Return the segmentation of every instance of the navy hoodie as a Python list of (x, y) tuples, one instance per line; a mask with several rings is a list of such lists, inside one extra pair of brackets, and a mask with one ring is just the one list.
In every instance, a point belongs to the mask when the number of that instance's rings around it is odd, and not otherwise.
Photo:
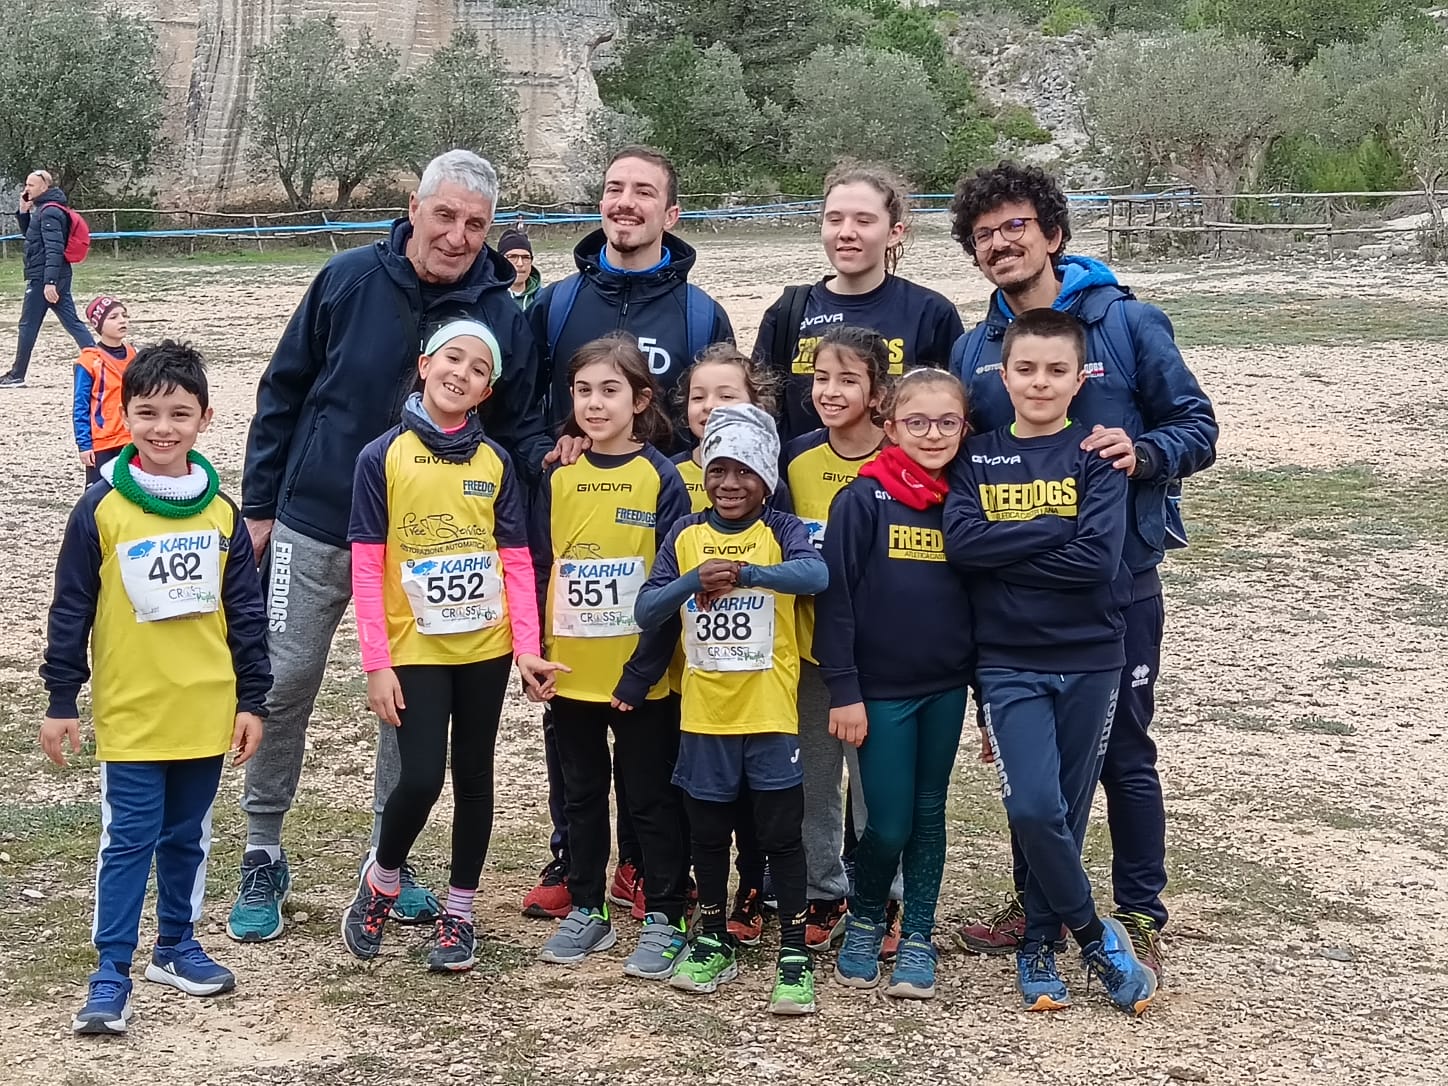
[(1120, 669), (1125, 663), (1122, 608), (1130, 602), (1132, 579), (1122, 560), (1127, 514), (1125, 474), (1095, 453), (1079, 449), (1083, 427), (1076, 421), (1055, 435), (1023, 439), (1012, 436), (1009, 426), (969, 438), (952, 469), (944, 513), (945, 550), (951, 564), (968, 575), (979, 667), (1076, 674)]
[(920, 698), (967, 685), (973, 662), (970, 602), (964, 577), (946, 562), (942, 505), (917, 511), (891, 497), (876, 479), (861, 476), (842, 489), (832, 503), (822, 553), (829, 569), (829, 588), (815, 596), (814, 653), (829, 691), (832, 709), (871, 699)]
[[(558, 283), (549, 284), (539, 294), (528, 314), (550, 376), (548, 422), (553, 428), (564, 422), (572, 412), (568, 369), (573, 354), (587, 342), (622, 329), (636, 336), (654, 375), (665, 394), (664, 404), (673, 416), (683, 415), (674, 409), (672, 391), (682, 373), (691, 365), (686, 322), (686, 281), (696, 259), (696, 250), (678, 237), (665, 233), (662, 240), (667, 260), (651, 271), (630, 273), (604, 267), (601, 259), (607, 239), (602, 228), (583, 238), (574, 249), (574, 259), (583, 281), (557, 343), (547, 343), (548, 315)], [(716, 303), (710, 343), (733, 340), (734, 332), (726, 312)]]
[(258, 387), (256, 412), (248, 434), (242, 485), (242, 511), (247, 518), (275, 518), (301, 534), (336, 547), (346, 547), (351, 508), (351, 480), (360, 450), (400, 420), (403, 403), (417, 385), (417, 363), (426, 329), (448, 318), (466, 316), (483, 321), (494, 331), (503, 354), (501, 375), (478, 413), (490, 437), (505, 448), (527, 481), (537, 480), (543, 457), (552, 447), (539, 410), (539, 357), (527, 320), (509, 293), (516, 276), (511, 264), (491, 248), (484, 248), (462, 280), (444, 288), (429, 287), (426, 309), (419, 281), (404, 252), (413, 227), (405, 218), (395, 221), (389, 238), (333, 256), (318, 273), (284, 331)]
[(964, 331), (956, 306), (942, 294), (897, 276), (887, 275), (880, 287), (860, 295), (839, 294), (829, 289), (830, 275), (810, 287), (800, 326), (790, 338), (795, 350), (790, 358), (773, 358), (776, 324), (783, 318), (783, 295), (764, 314), (752, 357), (778, 373), (784, 389), (780, 435), (782, 444), (823, 425), (811, 400), (814, 353), (822, 336), (833, 327), (856, 326), (874, 330), (886, 340), (890, 351), (890, 372), (893, 376), (925, 364), (945, 369), (953, 346)]
[(71, 278), (71, 268), (63, 256), (70, 228), (68, 213), (61, 207), (41, 205), (68, 205), (67, 195), (58, 187), (52, 186), (33, 202), (31, 213), (17, 211), (16, 216), (20, 230), (25, 236), (23, 268), (25, 281), (58, 284)]
[[(1119, 427), (1149, 451), (1150, 463), (1141, 463), (1129, 486), (1130, 505), (1124, 555), (1134, 577), (1133, 600), (1149, 598), (1161, 592), (1157, 569), (1167, 547), (1184, 545), (1176, 512), (1170, 512), (1176, 530), (1169, 535), (1168, 491), (1173, 482), (1208, 468), (1214, 462), (1219, 429), (1211, 402), (1187, 366), (1174, 340), (1171, 323), (1160, 309), (1137, 300), (1106, 265), (1087, 257), (1065, 256), (1060, 263), (1061, 291), (1053, 307), (1078, 317), (1087, 331), (1086, 382), (1071, 405), (1070, 414), (1088, 432), (1096, 425)], [(951, 354), (950, 370), (966, 384), (970, 397), (972, 430), (979, 433), (1006, 426), (1015, 416), (1000, 375), (1002, 337), (1013, 316), (999, 289), (992, 297), (987, 318), (959, 340)], [(1129, 350), (1135, 358), (1120, 357)]]

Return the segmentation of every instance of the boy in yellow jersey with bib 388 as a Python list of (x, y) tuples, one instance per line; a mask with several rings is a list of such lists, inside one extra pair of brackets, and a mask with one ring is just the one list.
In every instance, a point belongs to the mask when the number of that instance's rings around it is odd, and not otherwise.
[(101, 838), (93, 932), (100, 968), (89, 978), (88, 999), (71, 1024), (77, 1034), (124, 1034), (131, 1011), (131, 967), (152, 859), (156, 866), (158, 938), (145, 978), (202, 997), (234, 988), (234, 974), (208, 957), (193, 935), (201, 910), (214, 802), (226, 751), (235, 750), (237, 765), (248, 760), (260, 741), (271, 679), (260, 581), (248, 533), (232, 501), (220, 492), (216, 471), (192, 447), (211, 419), (204, 363), (191, 347), (168, 340), (140, 352), (122, 378), (122, 404), (132, 440), (73, 509), (62, 541), (41, 675), (51, 698), (39, 738), (47, 756), (64, 766), (63, 740), (79, 751), (78, 695), (90, 678), (101, 797)]
[(737, 976), (737, 943), (726, 924), (730, 836), (735, 828), (736, 801), (747, 788), (759, 845), (771, 868), (780, 908), (781, 944), (770, 1010), (779, 1014), (805, 1014), (815, 1010), (813, 964), (805, 946), (806, 868), (801, 828), (803, 805), (796, 699), (800, 662), (795, 598), (824, 590), (828, 572), (799, 519), (764, 505), (778, 481), (779, 442), (772, 418), (755, 406), (742, 404), (716, 407), (710, 415), (703, 439), (704, 480), (712, 508), (681, 519), (660, 548), (651, 577), (639, 595), (636, 615), (642, 628), (672, 630), (681, 616), (687, 665), (682, 679), (681, 740), (674, 781), (684, 792), (700, 899), (700, 933), (670, 981), (686, 991), (708, 993)]

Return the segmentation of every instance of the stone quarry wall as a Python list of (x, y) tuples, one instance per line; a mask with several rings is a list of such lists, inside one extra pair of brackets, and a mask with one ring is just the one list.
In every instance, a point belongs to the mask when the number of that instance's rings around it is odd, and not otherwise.
[(576, 185), (566, 169), (568, 147), (579, 137), (589, 112), (598, 106), (597, 89), (588, 65), (593, 47), (613, 24), (606, 0), (542, 0), (532, 3), (487, 0), (137, 0), (129, 6), (149, 17), (158, 31), (170, 102), (166, 131), (174, 159), (159, 177), (161, 200), (206, 209), (270, 193), (275, 186), (246, 163), (246, 111), (252, 89), (250, 52), (271, 39), (284, 21), (334, 12), (345, 35), (353, 37), (364, 27), (401, 50), (404, 67), (420, 64), (460, 26), (472, 26), (500, 48), (522, 107), (525, 145), (531, 164), (523, 187), (574, 196)]

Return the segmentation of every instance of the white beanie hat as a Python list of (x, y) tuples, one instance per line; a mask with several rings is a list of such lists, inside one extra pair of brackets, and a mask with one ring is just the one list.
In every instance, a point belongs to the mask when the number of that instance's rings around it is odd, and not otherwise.
[(780, 443), (774, 418), (753, 404), (722, 405), (711, 410), (701, 444), (702, 463), (706, 473), (712, 460), (723, 458), (733, 459), (747, 466), (762, 478), (769, 493), (773, 493), (779, 482)]

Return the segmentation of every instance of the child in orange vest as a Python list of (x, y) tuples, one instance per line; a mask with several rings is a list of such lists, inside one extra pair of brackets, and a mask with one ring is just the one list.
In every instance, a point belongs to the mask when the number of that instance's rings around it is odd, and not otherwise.
[(116, 297), (102, 295), (92, 300), (86, 308), (86, 317), (98, 335), (99, 342), (94, 346), (83, 348), (75, 365), (73, 405), (73, 426), (81, 463), (86, 467), (86, 487), (100, 480), (100, 467), (115, 458), (130, 439), (121, 404), (121, 378), (137, 352), (125, 339), (128, 329), (127, 307)]

